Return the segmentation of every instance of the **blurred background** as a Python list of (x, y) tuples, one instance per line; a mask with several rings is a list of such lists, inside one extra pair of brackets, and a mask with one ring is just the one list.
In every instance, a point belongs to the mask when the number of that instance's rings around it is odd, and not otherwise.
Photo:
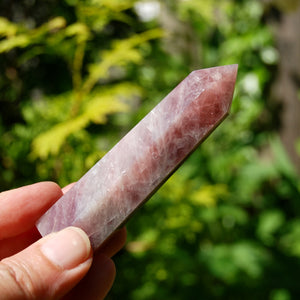
[(26, 0), (22, 1), (0, 0), (0, 191), (44, 180), (53, 180), (63, 186), (78, 179), (192, 70), (226, 64), (239, 63), (239, 73), (230, 116), (165, 184), (128, 224), (128, 244), (116, 257), (117, 275), (116, 281), (107, 299), (264, 299), (279, 300), (300, 299), (300, 65), (300, 0), (204, 0), (135, 1), (131, 0)]

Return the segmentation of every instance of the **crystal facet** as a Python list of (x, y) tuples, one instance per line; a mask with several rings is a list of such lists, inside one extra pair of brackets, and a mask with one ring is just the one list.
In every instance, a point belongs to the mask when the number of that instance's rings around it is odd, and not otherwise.
[(224, 66), (194, 71), (185, 79), (169, 94), (98, 162), (63, 196), (43, 215), (37, 223), (37, 227), (42, 235), (70, 226), (76, 226), (82, 228), (88, 235), (94, 249), (98, 248), (139, 206), (147, 200), (180, 165), (184, 160), (217, 126), (228, 114), (233, 94), (237, 71), (237, 65)]

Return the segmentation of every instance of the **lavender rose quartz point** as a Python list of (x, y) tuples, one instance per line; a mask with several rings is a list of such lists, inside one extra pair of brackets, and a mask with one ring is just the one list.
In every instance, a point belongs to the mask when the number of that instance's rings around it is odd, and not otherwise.
[(37, 227), (42, 235), (57, 231), (69, 226), (76, 226), (82, 228), (88, 235), (95, 250), (143, 203), (147, 200), (180, 165), (195, 148), (213, 131), (228, 114), (233, 95), (237, 72), (237, 65), (224, 66), (194, 71), (186, 78), (172, 91), (98, 162), (63, 196), (38, 220)]

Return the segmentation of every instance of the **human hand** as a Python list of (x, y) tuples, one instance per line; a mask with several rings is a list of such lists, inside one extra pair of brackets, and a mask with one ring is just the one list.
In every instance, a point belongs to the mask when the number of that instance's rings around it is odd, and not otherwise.
[(103, 299), (111, 287), (115, 276), (115, 267), (113, 262), (110, 258), (124, 245), (126, 237), (125, 229), (119, 230), (93, 255), (89, 240), (86, 234), (80, 228), (70, 227), (42, 238), (36, 228), (35, 223), (40, 216), (57, 200), (62, 196), (63, 192), (58, 185), (52, 182), (42, 182), (20, 188), (0, 193), (0, 291), (1, 299), (72, 299)]

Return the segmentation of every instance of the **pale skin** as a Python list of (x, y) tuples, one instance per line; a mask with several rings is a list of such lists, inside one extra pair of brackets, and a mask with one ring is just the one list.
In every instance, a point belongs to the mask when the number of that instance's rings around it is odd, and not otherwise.
[(0, 193), (0, 291), (1, 299), (9, 300), (26, 299), (104, 299), (111, 287), (115, 277), (115, 266), (111, 257), (123, 247), (126, 239), (126, 229), (118, 230), (94, 255), (87, 236), (80, 228), (70, 227), (61, 231), (42, 238), (36, 228), (35, 223), (40, 216), (71, 187), (69, 186), (63, 189), (53, 182), (41, 182), (35, 184)]

